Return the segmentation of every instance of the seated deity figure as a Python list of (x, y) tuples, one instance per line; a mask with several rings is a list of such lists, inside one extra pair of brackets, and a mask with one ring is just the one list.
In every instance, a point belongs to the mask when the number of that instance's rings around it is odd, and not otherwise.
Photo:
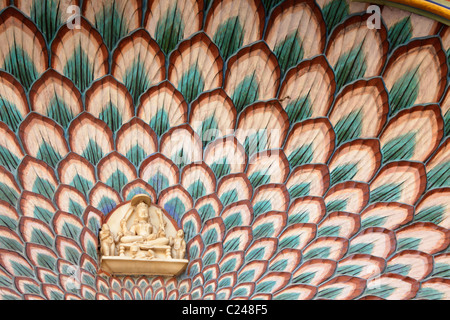
[[(120, 224), (121, 228), (118, 234), (118, 239), (120, 250), (120, 255), (124, 257), (125, 251), (124, 244), (131, 245), (135, 248), (137, 244), (143, 249), (147, 250), (150, 248), (160, 246), (168, 246), (170, 241), (165, 234), (164, 223), (161, 209), (155, 206), (152, 206), (149, 198), (142, 198), (132, 204), (129, 213), (133, 210), (135, 211), (135, 219), (134, 223), (128, 231), (127, 226), (127, 221), (129, 214), (128, 214), (121, 220)], [(155, 231), (155, 227), (150, 223), (150, 213), (154, 213), (159, 219), (159, 229)], [(140, 254), (132, 254), (133, 257), (140, 257)], [(148, 257), (152, 256), (152, 251), (148, 251)]]
[(131, 226), (130, 230), (127, 230), (126, 225), (126, 219), (121, 220), (121, 231), (119, 234), (121, 243), (130, 243), (137, 242), (141, 243), (152, 240), (156, 239), (156, 235), (153, 231), (153, 225), (149, 222), (149, 218), (148, 205), (143, 201), (139, 203), (135, 206), (136, 214), (136, 219), (135, 223)]

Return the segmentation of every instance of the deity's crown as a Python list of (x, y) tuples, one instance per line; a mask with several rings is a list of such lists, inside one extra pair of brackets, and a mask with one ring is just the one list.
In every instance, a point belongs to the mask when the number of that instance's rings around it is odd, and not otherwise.
[(136, 208), (143, 207), (147, 208), (148, 206), (145, 202), (141, 201), (143, 202), (139, 202), (136, 206)]

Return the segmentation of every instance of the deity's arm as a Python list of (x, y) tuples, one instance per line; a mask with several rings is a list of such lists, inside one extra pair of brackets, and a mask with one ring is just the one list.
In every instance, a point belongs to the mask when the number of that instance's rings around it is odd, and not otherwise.
[(136, 226), (134, 224), (133, 226), (131, 226), (130, 230), (125, 234), (127, 235), (135, 235), (137, 234), (136, 230)]

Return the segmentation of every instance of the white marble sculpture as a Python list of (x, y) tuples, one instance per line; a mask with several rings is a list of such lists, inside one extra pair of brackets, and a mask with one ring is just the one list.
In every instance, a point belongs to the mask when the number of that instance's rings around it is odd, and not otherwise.
[[(150, 196), (145, 195), (136, 195), (129, 204), (120, 207), (116, 209), (103, 225), (99, 233), (100, 245), (100, 251), (102, 262), (106, 269), (130, 270), (129, 274), (136, 274), (136, 269), (143, 270), (144, 266), (143, 261), (154, 261), (155, 263), (147, 264), (150, 269), (158, 269), (162, 266), (155, 265), (156, 262), (167, 265), (167, 262), (188, 262), (185, 260), (186, 250), (186, 244), (183, 230), (178, 228), (174, 222), (169, 220), (168, 216), (164, 214), (162, 209), (152, 204)], [(156, 270), (150, 270), (148, 274), (156, 274)], [(139, 261), (140, 265), (136, 264), (133, 267), (133, 261)], [(119, 271), (120, 275), (126, 273), (126, 271)]]

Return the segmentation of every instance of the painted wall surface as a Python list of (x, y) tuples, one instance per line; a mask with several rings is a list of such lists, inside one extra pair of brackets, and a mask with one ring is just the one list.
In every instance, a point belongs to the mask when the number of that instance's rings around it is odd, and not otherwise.
[[(81, 0), (0, 0), (0, 299), (347, 299), (376, 298), (389, 299), (450, 299), (450, 103), (448, 89), (450, 29), (439, 21), (394, 8), (340, 0), (227, 0), (219, 1), (169, 0)], [(109, 211), (141, 193), (147, 194), (184, 229), (189, 263), (186, 272), (178, 277), (115, 277), (99, 272), (98, 231)]]

